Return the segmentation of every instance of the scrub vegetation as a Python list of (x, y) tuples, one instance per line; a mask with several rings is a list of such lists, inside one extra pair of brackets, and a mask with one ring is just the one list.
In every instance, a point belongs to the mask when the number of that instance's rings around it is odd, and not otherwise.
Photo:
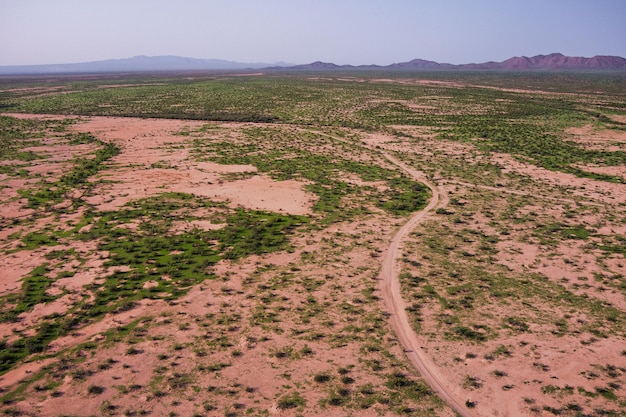
[[(626, 229), (626, 77), (622, 74), (559, 74), (321, 72), (300, 74), (157, 76), (0, 79), (0, 210), (0, 250), (6, 277), (0, 288), (0, 409), (9, 415), (132, 415), (268, 415), (276, 411), (288, 415), (449, 415), (453, 413), (410, 365), (390, 326), (378, 281), (381, 263), (395, 230), (434, 197), (430, 189), (403, 170), (390, 156), (423, 175), (439, 194), (441, 202), (405, 239), (397, 267), (411, 323), (437, 370), (473, 415), (625, 415), (624, 344), (626, 337)], [(135, 118), (178, 119), (171, 129), (157, 128), (123, 138), (123, 122)], [(288, 208), (297, 196), (271, 193), (288, 183), (309, 198), (296, 214)], [(86, 129), (95, 116), (110, 116), (108, 131)], [(233, 200), (230, 188), (261, 197)]]

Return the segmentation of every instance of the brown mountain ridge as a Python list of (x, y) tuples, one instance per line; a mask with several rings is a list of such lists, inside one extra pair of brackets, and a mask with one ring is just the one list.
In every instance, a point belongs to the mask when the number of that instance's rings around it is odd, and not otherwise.
[(365, 65), (358, 66), (346, 65), (341, 66), (330, 63), (316, 62), (304, 65), (291, 66), (285, 69), (320, 70), (349, 69), (382, 69), (405, 70), (484, 70), (491, 71), (495, 70), (514, 71), (532, 71), (536, 70), (545, 71), (626, 71), (626, 59), (618, 56), (595, 56), (591, 58), (566, 56), (558, 52), (547, 55), (513, 57), (501, 62), (474, 63), (457, 65), (437, 62), (420, 59), (416, 59), (406, 62), (392, 64), (387, 66)]

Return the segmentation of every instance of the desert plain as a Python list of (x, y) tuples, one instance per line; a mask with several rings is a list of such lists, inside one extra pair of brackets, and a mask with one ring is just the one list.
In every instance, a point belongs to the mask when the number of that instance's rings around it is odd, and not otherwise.
[(78, 77), (4, 78), (0, 84), (0, 344), (0, 408), (5, 415), (26, 416), (397, 416), (622, 416), (626, 414), (626, 77), (622, 74), (472, 74), (272, 73), (268, 74), (193, 74)]

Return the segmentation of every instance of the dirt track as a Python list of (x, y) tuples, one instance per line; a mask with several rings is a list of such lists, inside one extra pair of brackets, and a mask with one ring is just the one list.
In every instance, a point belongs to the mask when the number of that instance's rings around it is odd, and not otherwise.
[(389, 248), (384, 258), (380, 275), (383, 297), (389, 308), (392, 327), (405, 351), (408, 358), (431, 388), (459, 415), (465, 417), (475, 416), (466, 407), (461, 400), (454, 396), (447, 382), (443, 378), (434, 364), (422, 349), (417, 336), (410, 325), (405, 308), (405, 302), (401, 295), (401, 288), (398, 274), (395, 268), (397, 261), (401, 254), (400, 243), (433, 209), (444, 206), (446, 202), (437, 186), (430, 182), (420, 173), (390, 155), (383, 152), (383, 154), (388, 160), (408, 174), (414, 179), (423, 183), (428, 186), (432, 193), (432, 197), (428, 205), (420, 211), (413, 214), (410, 218), (396, 233), (391, 240)]
[[(400, 243), (433, 209), (447, 205), (447, 197), (435, 184), (430, 181), (421, 173), (385, 152), (378, 150), (386, 159), (416, 180), (424, 184), (431, 190), (432, 196), (429, 204), (420, 211), (413, 214), (409, 219), (395, 234), (384, 257), (380, 274), (382, 296), (389, 309), (392, 327), (409, 360), (420, 373), (426, 382), (449, 407), (462, 417), (474, 417), (473, 413), (468, 410), (463, 401), (454, 396), (449, 385), (442, 376), (435, 365), (421, 348), (418, 338), (410, 324), (407, 316), (405, 302), (401, 295), (401, 286), (395, 268), (397, 261), (401, 254)], [(307, 130), (340, 141), (345, 141), (342, 138), (311, 130)], [(365, 147), (374, 150), (371, 146), (365, 145)]]

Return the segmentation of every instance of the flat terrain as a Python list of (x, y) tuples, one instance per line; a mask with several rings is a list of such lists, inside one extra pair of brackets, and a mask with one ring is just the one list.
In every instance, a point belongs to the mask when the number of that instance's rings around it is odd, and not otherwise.
[(625, 416), (626, 399), (626, 76), (617, 74), (437, 74), (316, 73), (293, 75), (136, 76), (0, 79), (0, 338), (0, 409), (7, 415), (58, 416), (120, 415), (189, 416), (297, 415), (536, 416)]

